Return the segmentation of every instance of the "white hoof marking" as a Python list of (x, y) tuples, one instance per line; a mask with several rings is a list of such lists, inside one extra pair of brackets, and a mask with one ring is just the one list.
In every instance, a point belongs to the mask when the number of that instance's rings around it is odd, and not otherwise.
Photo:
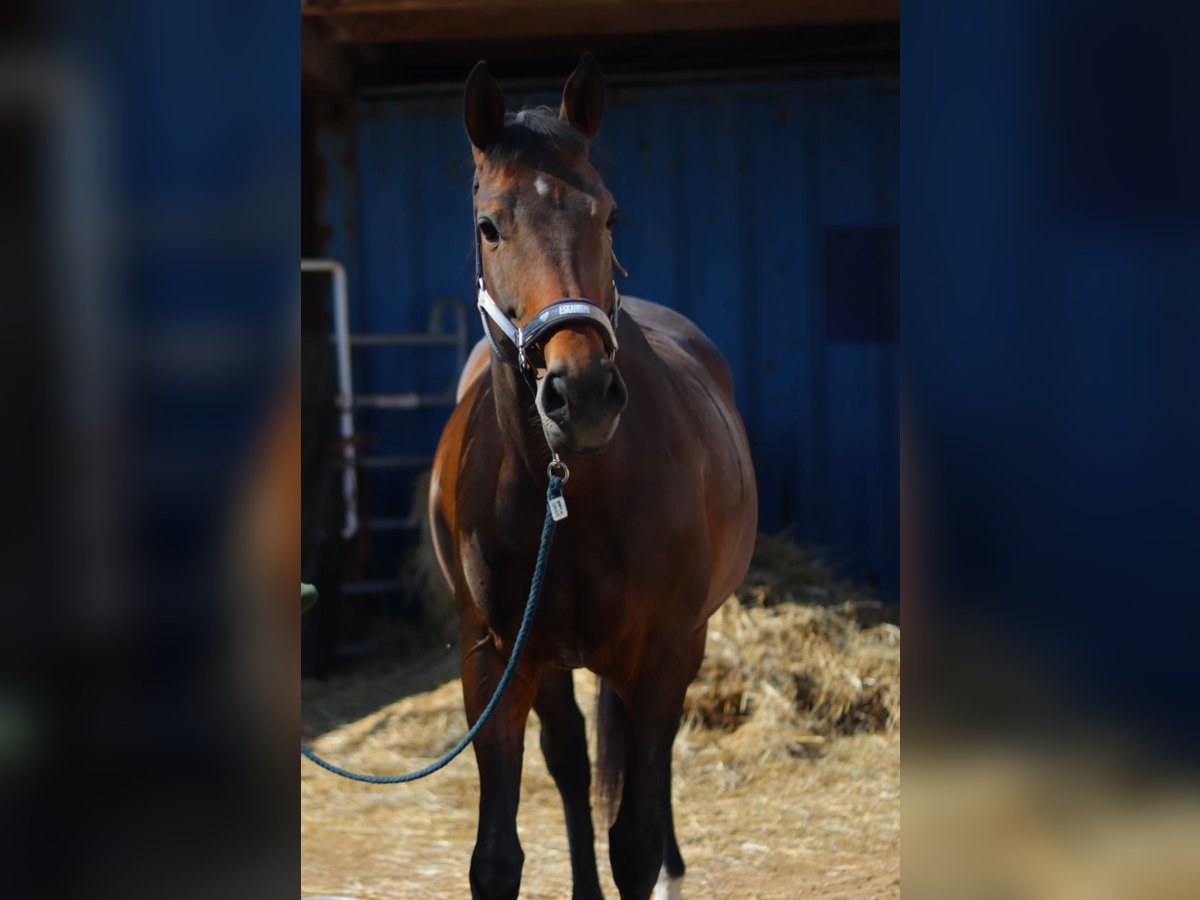
[(656, 884), (652, 900), (683, 900), (682, 887), (683, 877), (669, 878), (665, 867), (660, 870), (659, 878)]

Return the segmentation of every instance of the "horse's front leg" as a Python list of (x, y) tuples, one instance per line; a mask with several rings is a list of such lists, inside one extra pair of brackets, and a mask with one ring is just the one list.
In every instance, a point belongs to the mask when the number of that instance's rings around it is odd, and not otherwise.
[[(473, 742), (480, 781), (479, 819), (476, 843), (470, 866), (471, 894), (477, 900), (509, 900), (518, 896), (524, 857), (516, 829), (526, 721), (539, 685), (533, 665), (522, 660), (495, 710)], [(468, 721), (473, 725), (494, 693), (506, 663), (487, 630), (481, 625), (463, 628), (462, 684)]]
[(609, 831), (611, 864), (614, 878), (622, 900), (648, 900), (655, 889), (663, 864), (668, 824), (662, 802), (664, 792), (669, 789), (671, 751), (679, 720), (679, 713), (655, 710), (653, 715), (644, 715), (641, 711), (630, 707), (628, 714), (624, 769), (619, 811), (616, 819)]
[(671, 786), (671, 766), (668, 760), (666, 777), (663, 782), (662, 812), (664, 823), (663, 837), (664, 843), (662, 867), (655, 887), (654, 900), (681, 900), (683, 895), (681, 887), (686, 868), (677, 840), (675, 832)]
[(542, 675), (534, 707), (541, 722), (541, 748), (549, 770), (560, 792), (566, 820), (573, 881), (572, 900), (604, 900), (598, 878), (594, 845), (595, 841), (590, 802), (591, 771), (588, 755), (585, 721), (575, 699), (572, 672), (565, 670), (548, 668)]
[(654, 900), (680, 900), (685, 867), (675, 835), (671, 793), (671, 754), (681, 717), (687, 686), (697, 673), (703, 654), (706, 629), (693, 633), (688, 644), (661, 646), (647, 656), (652, 662), (623, 688), (624, 699), (616, 700), (625, 719), (626, 743), (619, 813), (609, 832), (612, 869), (622, 900), (646, 900), (653, 894)]
[(682, 665), (673, 665), (678, 655), (658, 647), (649, 667), (619, 688), (619, 696), (608, 695), (613, 708), (608, 716), (615, 722), (619, 717), (625, 723), (615, 731), (625, 733), (619, 812), (609, 831), (612, 872), (622, 900), (648, 900), (654, 891), (670, 847), (674, 841), (669, 811), (663, 802), (670, 789), (672, 747), (679, 724), (686, 685)]

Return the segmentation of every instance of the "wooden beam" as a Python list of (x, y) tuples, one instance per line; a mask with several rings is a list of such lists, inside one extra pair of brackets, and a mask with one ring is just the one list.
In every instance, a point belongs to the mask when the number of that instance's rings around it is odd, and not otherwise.
[(558, 0), (515, 0), (499, 5), (485, 0), (310, 0), (301, 9), (306, 18), (321, 20), (334, 40), (341, 43), (381, 43), (565, 36), (654, 33), (896, 21), (899, 17), (899, 0)]
[(323, 28), (314, 20), (301, 20), (301, 90), (306, 93), (340, 94), (348, 92), (351, 86), (351, 65), (347, 49), (338, 45), (325, 36)]

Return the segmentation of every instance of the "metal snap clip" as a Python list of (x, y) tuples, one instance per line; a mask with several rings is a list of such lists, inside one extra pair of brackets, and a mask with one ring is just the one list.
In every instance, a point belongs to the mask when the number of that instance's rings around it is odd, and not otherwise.
[(560, 476), (564, 485), (568, 481), (570, 474), (569, 469), (556, 453), (553, 458), (547, 466), (547, 473), (548, 477), (554, 477), (556, 473)]

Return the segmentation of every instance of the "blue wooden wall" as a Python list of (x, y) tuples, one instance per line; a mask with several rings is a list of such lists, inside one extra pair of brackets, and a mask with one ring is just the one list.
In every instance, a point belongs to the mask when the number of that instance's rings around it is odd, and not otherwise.
[[(885, 599), (895, 599), (898, 585), (898, 228), (899, 110), (897, 82), (877, 78), (609, 88), (609, 107), (593, 156), (622, 209), (616, 250), (630, 273), (621, 290), (669, 305), (691, 317), (713, 338), (731, 363), (758, 470), (762, 531), (793, 527), (796, 538), (828, 547), (850, 573), (877, 582)], [(352, 294), (352, 329), (373, 331), (421, 329), (434, 299), (447, 295), (471, 303), (470, 154), (462, 127), (460, 95), (360, 98), (350, 127), (319, 134), (325, 184), (320, 216), (329, 233), (327, 252), (347, 263)], [(455, 376), (446, 351), (367, 351), (355, 369), (360, 390), (437, 390)], [(360, 416), (379, 441), (373, 452), (431, 452), (447, 411)], [(509, 106), (557, 102), (554, 93), (508, 94)], [(377, 477), (377, 488), (404, 497), (408, 485), (399, 472), (393, 485)]]

